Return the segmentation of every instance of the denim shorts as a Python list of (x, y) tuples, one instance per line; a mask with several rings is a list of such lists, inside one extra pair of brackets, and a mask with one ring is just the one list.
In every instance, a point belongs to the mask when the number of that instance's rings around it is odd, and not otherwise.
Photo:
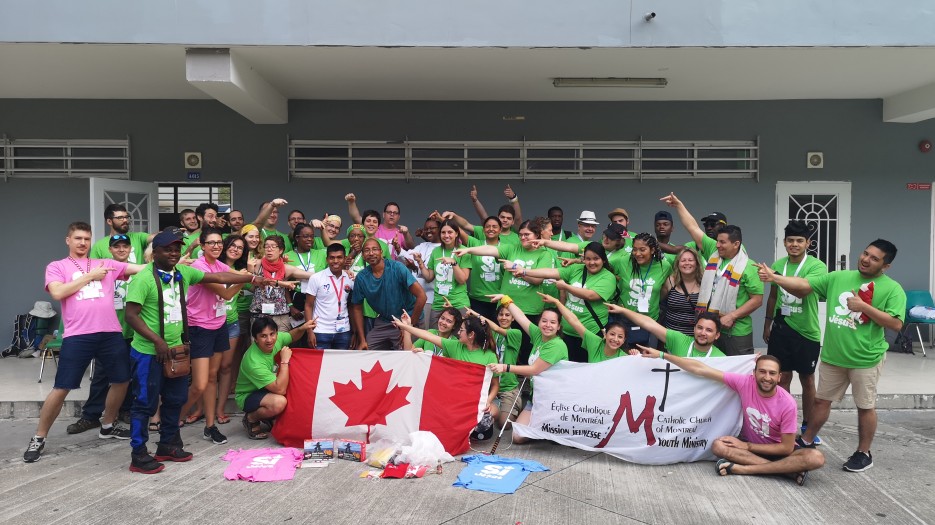
[(104, 373), (109, 384), (127, 383), (130, 378), (130, 361), (126, 343), (121, 332), (103, 332), (66, 337), (62, 341), (59, 361), (53, 388), (71, 390), (79, 388), (83, 376), (92, 360), (97, 359), (98, 367), (94, 373)]
[(209, 329), (193, 326), (189, 326), (189, 335), (191, 346), (191, 359), (204, 358), (210, 358), (216, 353), (220, 353), (230, 349), (228, 335), (228, 331), (227, 327), (223, 326), (217, 329)]
[(241, 333), (241, 329), (239, 321), (235, 320), (226, 324), (228, 339), (238, 339)]

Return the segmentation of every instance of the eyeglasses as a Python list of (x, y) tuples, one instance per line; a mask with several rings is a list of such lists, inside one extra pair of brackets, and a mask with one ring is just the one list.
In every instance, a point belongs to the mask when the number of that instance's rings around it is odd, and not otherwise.
[(386, 210), (388, 211), (384, 211), (384, 214), (389, 215), (398, 215), (401, 213), (398, 211)]
[(227, 250), (233, 250), (242, 251), (244, 250), (244, 246), (240, 245), (233, 244), (227, 248), (229, 249)]
[(113, 217), (112, 215), (112, 220), (129, 220), (130, 218), (130, 216), (128, 215), (124, 215), (120, 216), (114, 215)]
[(205, 244), (207, 246), (221, 246), (223, 243), (223, 241), (219, 241), (215, 240), (217, 241), (205, 241), (204, 245)]

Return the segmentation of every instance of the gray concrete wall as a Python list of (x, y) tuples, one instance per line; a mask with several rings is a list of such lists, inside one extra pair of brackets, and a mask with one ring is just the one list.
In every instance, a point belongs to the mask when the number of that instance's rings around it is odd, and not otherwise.
[[(450, 208), (471, 215), (468, 193), (472, 181), (403, 182), (399, 181), (287, 180), (286, 137), (309, 139), (417, 140), (635, 140), (761, 139), (761, 181), (543, 181), (533, 182), (509, 181), (520, 195), (527, 215), (544, 214), (548, 207), (559, 203), (566, 211), (566, 228), (574, 228), (572, 217), (582, 209), (592, 209), (600, 215), (621, 204), (630, 211), (634, 231), (650, 231), (658, 197), (674, 189), (697, 216), (715, 210), (726, 212), (731, 222), (744, 226), (745, 243), (753, 259), (773, 260), (775, 182), (782, 180), (848, 180), (853, 182), (851, 260), (872, 238), (881, 237), (894, 241), (901, 251), (890, 274), (908, 288), (929, 288), (930, 193), (905, 190), (906, 183), (935, 180), (935, 154), (920, 154), (918, 140), (935, 137), (935, 122), (888, 124), (881, 122), (881, 101), (797, 101), (682, 103), (534, 103), (291, 101), (288, 126), (256, 126), (215, 101), (0, 100), (0, 132), (16, 138), (131, 138), (134, 179), (150, 181), (184, 181), (183, 151), (202, 151), (204, 158), (203, 181), (232, 181), (235, 206), (251, 212), (266, 198), (284, 196), (310, 216), (326, 211), (347, 214), (342, 197), (348, 190), (358, 193), (362, 207), (378, 207), (391, 198), (401, 204), (404, 223), (415, 228), (429, 210)], [(88, 219), (87, 182), (49, 179), (38, 181), (13, 180), (0, 186), (0, 212), (5, 222), (27, 230), (26, 235), (13, 235), (16, 263), (2, 275), (6, 299), (0, 303), (0, 341), (9, 339), (9, 319), (46, 295), (41, 289), (44, 264), (67, 253), (62, 242), (65, 227), (71, 220)], [(475, 181), (490, 209), (497, 208), (505, 180)], [(805, 153), (814, 150), (825, 152), (825, 170), (806, 170)], [(503, 121), (502, 115), (524, 115), (526, 121)], [(676, 230), (676, 240), (685, 241), (684, 230)]]

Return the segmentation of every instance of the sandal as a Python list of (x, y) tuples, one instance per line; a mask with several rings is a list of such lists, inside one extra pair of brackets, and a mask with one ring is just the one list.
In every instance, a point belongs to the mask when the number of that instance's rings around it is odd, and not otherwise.
[(807, 479), (808, 473), (808, 471), (804, 471), (796, 474), (794, 479), (797, 485), (800, 486), (804, 486), (805, 483)]
[(262, 428), (259, 422), (250, 422), (246, 414), (245, 414), (243, 418), (242, 423), (247, 433), (249, 439), (254, 440), (264, 440), (268, 438), (268, 434), (262, 431)]
[(216, 422), (219, 424), (225, 424), (229, 423), (231, 420), (230, 416), (224, 415), (219, 415), (217, 416), (216, 417)]
[(150, 422), (148, 426), (148, 430), (151, 432), (159, 432), (161, 427), (161, 422), (157, 421), (153, 422)]
[(732, 474), (732, 468), (736, 465), (733, 463), (726, 459), (721, 459), (716, 462), (716, 470), (720, 476), (726, 476)]
[[(184, 425), (190, 425), (196, 423), (205, 418), (204, 414), (197, 415), (195, 414), (189, 414), (184, 420)], [(183, 426), (181, 423), (179, 427)]]

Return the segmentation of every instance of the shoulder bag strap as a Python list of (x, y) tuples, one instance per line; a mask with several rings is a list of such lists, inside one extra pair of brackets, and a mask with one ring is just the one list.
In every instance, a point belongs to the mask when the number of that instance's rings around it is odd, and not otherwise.
[[(605, 329), (603, 324), (600, 320), (592, 306), (588, 300), (583, 300), (584, 303), (587, 309), (596, 323), (598, 327), (599, 332)], [(585, 287), (586, 278), (588, 274), (587, 267), (583, 268), (581, 284), (583, 290)]]

